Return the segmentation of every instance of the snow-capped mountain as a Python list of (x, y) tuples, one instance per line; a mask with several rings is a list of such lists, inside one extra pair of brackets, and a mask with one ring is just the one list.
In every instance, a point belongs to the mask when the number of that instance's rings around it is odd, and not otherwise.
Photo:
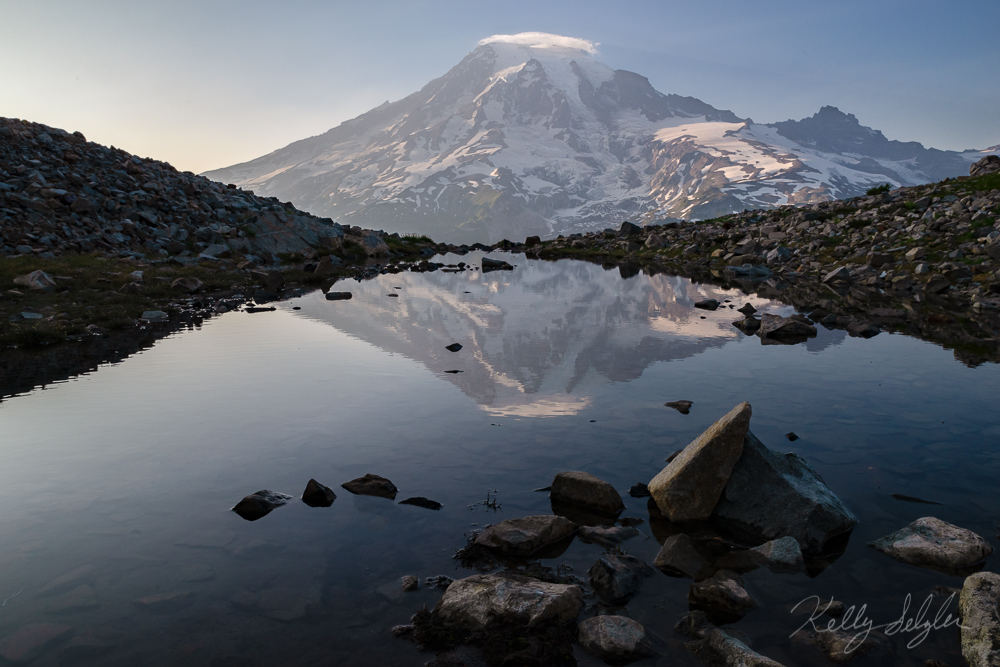
[(968, 173), (968, 166), (986, 151), (951, 152), (925, 148), (917, 142), (888, 141), (880, 132), (860, 125), (855, 117), (830, 106), (803, 120), (761, 125), (691, 97), (661, 94), (641, 75), (608, 67), (594, 59), (596, 49), (588, 41), (538, 33), (489, 37), (446, 74), (401, 101), (384, 104), (321, 135), (299, 141), (253, 161), (204, 174), (209, 177), (293, 202), (297, 207), (351, 225), (425, 234), (451, 242), (492, 241), (615, 227), (623, 220), (646, 221), (667, 218), (701, 219), (739, 210), (853, 196), (876, 184), (910, 185)]

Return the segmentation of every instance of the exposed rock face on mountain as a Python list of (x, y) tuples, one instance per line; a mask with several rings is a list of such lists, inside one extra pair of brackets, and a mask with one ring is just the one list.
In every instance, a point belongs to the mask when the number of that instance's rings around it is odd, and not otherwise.
[(378, 107), (319, 136), (299, 141), (258, 159), (206, 174), (211, 178), (289, 200), (305, 210), (349, 224), (431, 235), (434, 239), (466, 243), (601, 229), (625, 219), (707, 218), (740, 210), (857, 196), (875, 184), (911, 185), (967, 173), (969, 164), (986, 152), (961, 153), (924, 149), (919, 143), (891, 141), (835, 108), (826, 106), (810, 119), (760, 125), (693, 98), (659, 93), (641, 75), (608, 67), (593, 58), (594, 49), (585, 41), (538, 35), (535, 41), (500, 37), (479, 46), (450, 71), (404, 99)]

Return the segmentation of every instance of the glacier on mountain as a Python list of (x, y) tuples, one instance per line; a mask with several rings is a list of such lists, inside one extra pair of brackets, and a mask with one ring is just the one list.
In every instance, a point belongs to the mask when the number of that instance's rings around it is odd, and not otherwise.
[(205, 174), (209, 177), (293, 202), (299, 208), (349, 224), (419, 234), (457, 243), (553, 235), (617, 226), (625, 218), (639, 223), (678, 218), (702, 219), (740, 210), (854, 196), (877, 184), (910, 185), (962, 174), (983, 151), (960, 153), (927, 149), (915, 142), (888, 141), (880, 132), (860, 125), (855, 117), (828, 106), (804, 120), (761, 125), (693, 98), (659, 93), (641, 75), (611, 68), (595, 59), (596, 45), (584, 40), (540, 33), (488, 37), (450, 71), (399, 102), (388, 102), (323, 134), (299, 141), (255, 160)]

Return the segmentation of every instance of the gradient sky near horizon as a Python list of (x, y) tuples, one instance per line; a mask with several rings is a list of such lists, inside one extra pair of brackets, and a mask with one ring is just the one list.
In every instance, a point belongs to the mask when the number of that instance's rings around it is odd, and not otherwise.
[(253, 159), (301, 138), (319, 134), (388, 100), (399, 100), (452, 68), (486, 36), (534, 31), (578, 37), (599, 43), (597, 60), (645, 75), (660, 92), (693, 96), (759, 123), (812, 116), (823, 104), (836, 106), (893, 139), (920, 142), (929, 147), (957, 150), (1000, 145), (1000, 1), (970, 0), (957, 2), (880, 0), (812, 2), (797, 0), (675, 2), (671, 0), (458, 2), (454, 0), (397, 1), (219, 0), (0, 0), (0, 116), (23, 118), (83, 133), (91, 140), (170, 162), (179, 169), (200, 172)]

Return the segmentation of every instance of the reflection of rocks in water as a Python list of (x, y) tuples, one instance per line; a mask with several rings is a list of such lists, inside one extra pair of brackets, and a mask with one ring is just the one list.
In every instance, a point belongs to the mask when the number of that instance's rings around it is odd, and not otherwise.
[[(636, 380), (652, 363), (687, 358), (740, 337), (727, 321), (701, 320), (694, 304), (711, 297), (725, 306), (733, 303), (733, 295), (710, 285), (697, 285), (686, 279), (663, 275), (649, 276), (627, 270), (628, 279), (588, 263), (523, 261), (514, 272), (446, 274), (397, 274), (383, 280), (402, 286), (400, 301), (389, 303), (383, 295), (390, 286), (379, 280), (351, 284), (355, 297), (350, 314), (330, 306), (318, 298), (303, 300), (300, 314), (326, 323), (384, 349), (417, 360), (436, 373), (460, 370), (445, 377), (493, 414), (507, 416), (575, 415), (590, 404), (589, 396), (598, 384)], [(458, 356), (447, 352), (444, 346), (460, 339), (465, 346)]]

